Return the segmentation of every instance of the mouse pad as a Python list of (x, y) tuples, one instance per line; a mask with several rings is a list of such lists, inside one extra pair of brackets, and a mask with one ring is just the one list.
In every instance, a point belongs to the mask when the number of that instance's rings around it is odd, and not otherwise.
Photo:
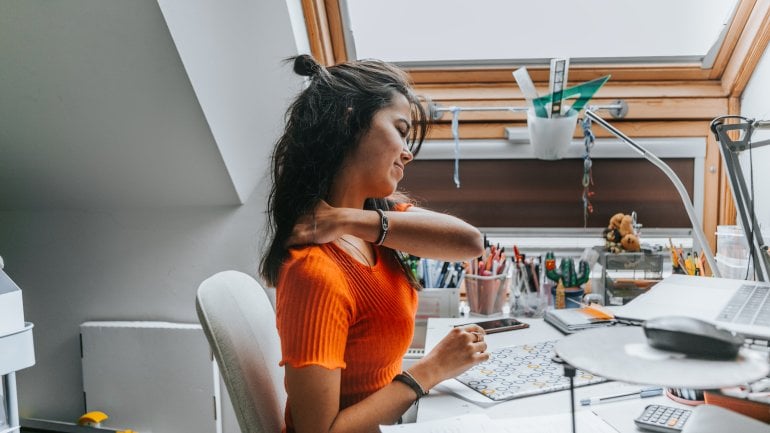
[[(554, 355), (554, 346), (557, 340), (552, 340), (538, 343), (500, 348), (490, 352), (490, 359), (473, 367), (456, 378), (460, 382), (493, 401), (499, 401), (563, 390), (569, 388), (569, 379), (563, 375), (563, 366), (551, 360)], [(606, 379), (578, 369), (574, 381), (575, 387), (602, 382)]]

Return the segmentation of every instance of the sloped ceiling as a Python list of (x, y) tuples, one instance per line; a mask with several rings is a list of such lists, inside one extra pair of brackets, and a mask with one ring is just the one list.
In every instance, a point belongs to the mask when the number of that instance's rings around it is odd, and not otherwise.
[(243, 203), (263, 176), (288, 98), (298, 89), (299, 82), (280, 61), (298, 52), (284, 0), (186, 0), (2, 0), (0, 8), (0, 209), (149, 207), (164, 206), (231, 205)]

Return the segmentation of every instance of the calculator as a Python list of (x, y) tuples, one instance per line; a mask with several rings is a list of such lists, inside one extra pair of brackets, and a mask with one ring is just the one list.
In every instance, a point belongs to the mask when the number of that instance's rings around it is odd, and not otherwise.
[(686, 409), (682, 409), (666, 406), (653, 404), (647, 406), (642, 414), (634, 420), (635, 424), (641, 429), (650, 431), (666, 433), (672, 433), (681, 432), (685, 423), (690, 416), (692, 411)]

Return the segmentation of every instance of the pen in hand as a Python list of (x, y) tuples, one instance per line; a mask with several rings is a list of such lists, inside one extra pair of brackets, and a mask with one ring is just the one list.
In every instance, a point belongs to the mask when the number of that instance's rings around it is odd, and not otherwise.
[(581, 400), (581, 405), (585, 406), (595, 404), (633, 398), (643, 398), (657, 396), (663, 394), (663, 389), (660, 387), (655, 387), (651, 388), (644, 388), (637, 391), (619, 394), (600, 397), (594, 397)]

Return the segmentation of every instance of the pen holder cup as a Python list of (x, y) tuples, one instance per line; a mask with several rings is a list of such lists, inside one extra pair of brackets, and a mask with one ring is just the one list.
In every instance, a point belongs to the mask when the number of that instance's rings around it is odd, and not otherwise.
[(583, 299), (584, 291), (583, 287), (576, 287), (564, 288), (564, 292), (562, 297), (559, 296), (559, 286), (558, 285), (551, 287), (552, 296), (554, 300), (554, 309), (571, 308), (580, 308)]
[(561, 117), (545, 118), (537, 117), (532, 109), (527, 112), (527, 124), (531, 143), (533, 150), (534, 156), (539, 159), (548, 160), (558, 160), (565, 156), (574, 134), (578, 117), (578, 112), (573, 110), (568, 111), (566, 115)]
[(548, 306), (548, 302), (549, 296), (542, 291), (538, 291), (536, 292), (522, 292), (516, 299), (512, 299), (510, 309), (511, 313), (514, 317), (541, 318)]
[(550, 287), (540, 282), (539, 275), (528, 272), (526, 267), (517, 266), (514, 270), (510, 288), (510, 314), (516, 317), (522, 317), (533, 318), (542, 317), (548, 306), (548, 302), (550, 297)]
[(471, 314), (487, 316), (502, 313), (506, 300), (510, 278), (507, 272), (490, 276), (470, 275), (466, 275), (464, 279), (467, 300)]

